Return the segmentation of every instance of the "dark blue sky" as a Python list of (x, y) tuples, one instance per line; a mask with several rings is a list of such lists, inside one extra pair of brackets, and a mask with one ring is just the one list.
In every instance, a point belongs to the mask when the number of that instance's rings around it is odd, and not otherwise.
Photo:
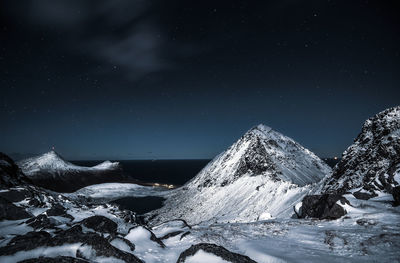
[(211, 158), (226, 148), (254, 125), (263, 123), (289, 136), (322, 157), (340, 155), (358, 134), (365, 119), (386, 108), (400, 104), (400, 28), (398, 3), (387, 1), (202, 1), (89, 1), (67, 0), (17, 1), (8, 0), (0, 3), (0, 107), (1, 129), (0, 151), (23, 154), (46, 152), (54, 146), (59, 153), (70, 159), (141, 159), (166, 158), (170, 159)]

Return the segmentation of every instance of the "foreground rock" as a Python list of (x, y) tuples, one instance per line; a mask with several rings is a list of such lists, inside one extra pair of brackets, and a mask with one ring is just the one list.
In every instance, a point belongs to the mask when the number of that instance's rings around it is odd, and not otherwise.
[(21, 171), (20, 169), (14, 161), (9, 157), (3, 153), (0, 152), (0, 189), (5, 189), (18, 185), (22, 185), (32, 183)]
[(395, 206), (399, 206), (400, 204), (400, 186), (396, 186), (398, 187), (393, 188), (392, 194), (394, 199), (394, 204)]
[(81, 259), (70, 257), (63, 256), (59, 256), (59, 257), (52, 258), (46, 257), (41, 257), (40, 260), (36, 258), (32, 259), (25, 260), (18, 262), (21, 263), (39, 263), (37, 262), (44, 263), (86, 263), (90, 262), (82, 259)]
[(57, 232), (53, 237), (46, 231), (31, 232), (13, 239), (4, 247), (0, 247), (0, 255), (11, 255), (21, 251), (28, 251), (40, 247), (58, 247), (67, 244), (81, 244), (76, 253), (76, 257), (88, 260), (96, 260), (97, 257), (106, 257), (118, 259), (128, 262), (143, 262), (132, 254), (122, 251), (111, 245), (108, 240), (96, 233), (92, 232), (88, 232), (84, 233), (80, 225), (77, 225), (69, 229)]
[(32, 216), (32, 215), (27, 212), (23, 208), (16, 206), (12, 203), (4, 198), (0, 197), (0, 220), (5, 220), (3, 219), (12, 220), (16, 220), (33, 217)]
[(113, 221), (103, 216), (93, 216), (88, 218), (87, 218), (82, 221), (81, 224), (95, 231), (99, 232), (112, 234), (116, 234), (118, 225)]
[(204, 252), (209, 253), (229, 262), (236, 263), (257, 263), (246, 256), (231, 252), (223, 247), (214, 244), (204, 243), (193, 245), (189, 248), (181, 253), (176, 263), (185, 263), (188, 258), (193, 257), (191, 262), (195, 262), (203, 256), (202, 254), (195, 256), (199, 252)]
[(334, 194), (324, 194), (322, 195), (309, 195), (304, 197), (301, 204), (295, 207), (295, 212), (299, 218), (307, 218), (330, 219), (337, 219), (345, 215), (347, 212), (342, 205), (349, 204), (348, 200), (340, 195)]

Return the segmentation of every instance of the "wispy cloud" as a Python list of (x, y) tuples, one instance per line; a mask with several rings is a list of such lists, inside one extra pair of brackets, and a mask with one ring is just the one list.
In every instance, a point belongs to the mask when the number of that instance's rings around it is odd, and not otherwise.
[(117, 67), (125, 73), (128, 79), (135, 80), (151, 73), (175, 67), (171, 57), (179, 54), (180, 50), (191, 50), (186, 47), (178, 47), (181, 43), (171, 43), (166, 35), (151, 13), (151, 6), (149, 1), (139, 0), (115, 0), (111, 1), (101, 0), (91, 1), (69, 0), (43, 0), (31, 2), (28, 18), (32, 23), (55, 30), (71, 43), (65, 45), (77, 52), (83, 52), (91, 56), (95, 59), (113, 67)]

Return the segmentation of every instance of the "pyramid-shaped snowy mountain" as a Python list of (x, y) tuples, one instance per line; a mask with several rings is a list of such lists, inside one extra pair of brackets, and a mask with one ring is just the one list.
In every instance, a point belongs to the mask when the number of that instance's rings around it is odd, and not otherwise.
[(391, 193), (392, 188), (400, 184), (400, 105), (383, 111), (368, 119), (364, 124), (361, 132), (357, 137), (354, 142), (343, 154), (342, 159), (334, 168), (332, 176), (325, 180), (322, 192), (335, 192), (344, 193), (349, 191), (354, 192), (356, 197), (365, 198), (376, 196), (381, 192)]
[(237, 179), (243, 176), (253, 176), (262, 175), (276, 181), (279, 180), (286, 181), (301, 186), (317, 182), (326, 174), (330, 172), (330, 168), (319, 158), (314, 154), (290, 138), (285, 136), (265, 125), (258, 125), (250, 130), (245, 134), (234, 144), (229, 149), (218, 156), (202, 170), (199, 174), (189, 185), (198, 187), (221, 186), (232, 183)]
[(70, 192), (91, 184), (107, 181), (119, 180), (123, 179), (121, 165), (117, 162), (105, 161), (95, 166), (89, 167), (79, 166), (65, 160), (64, 158), (54, 151), (50, 151), (50, 152), (37, 156), (20, 161), (17, 163), (23, 173), (37, 185), (53, 190), (63, 192)]
[(264, 125), (258, 125), (247, 132), (235, 143), (225, 151), (212, 160), (199, 174), (184, 186), (172, 192), (170, 197), (166, 201), (164, 207), (154, 212), (154, 221), (161, 221), (170, 217), (178, 217), (183, 218), (192, 223), (196, 223), (207, 220), (226, 221), (252, 221), (270, 216), (288, 215), (292, 214), (292, 205), (312, 189), (310, 184), (318, 182), (331, 171), (330, 167), (314, 154), (293, 140)]

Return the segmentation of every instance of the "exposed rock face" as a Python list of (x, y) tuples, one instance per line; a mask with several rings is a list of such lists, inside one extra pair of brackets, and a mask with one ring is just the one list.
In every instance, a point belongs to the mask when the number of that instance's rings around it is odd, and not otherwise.
[[(99, 256), (112, 257), (128, 262), (143, 262), (135, 256), (129, 253), (120, 250), (111, 245), (108, 240), (96, 233), (90, 232), (86, 233), (82, 232), (82, 228), (79, 224), (69, 229), (61, 231), (57, 233), (53, 237), (45, 231), (31, 232), (13, 239), (7, 246), (0, 248), (0, 255), (10, 255), (22, 250), (31, 250), (40, 247), (51, 247), (60, 246), (64, 244), (82, 243), (81, 247), (77, 252), (77, 257), (89, 260), (93, 260), (94, 258)], [(95, 252), (88, 254), (81, 249), (89, 247)]]
[(55, 204), (54, 206), (53, 204), (53, 207), (47, 210), (46, 213), (49, 216), (62, 216), (66, 214), (66, 211), (64, 207), (59, 204)]
[(58, 192), (73, 192), (83, 187), (94, 184), (107, 182), (111, 182), (125, 179), (125, 178), (122, 172), (122, 168), (118, 162), (113, 162), (107, 161), (92, 167), (77, 166), (63, 159), (58, 153), (52, 151), (41, 155), (17, 162), (19, 166), (25, 175), (36, 185)]
[(400, 186), (396, 186), (398, 187), (393, 188), (392, 193), (394, 199), (394, 203), (396, 206), (400, 205)]
[(332, 177), (327, 180), (323, 188), (322, 192), (343, 193), (360, 188), (355, 196), (362, 199), (375, 196), (380, 192), (392, 193), (392, 189), (399, 185), (400, 175), (400, 105), (381, 112), (367, 120), (364, 124), (361, 132), (350, 147), (343, 153), (343, 158), (335, 167), (333, 171)]
[(110, 219), (107, 218), (103, 216), (93, 216), (83, 220), (81, 223), (85, 226), (99, 232), (105, 233), (114, 234), (117, 232), (117, 224)]
[(343, 207), (337, 203), (339, 201), (341, 205), (349, 204), (348, 200), (340, 195), (334, 194), (325, 194), (323, 195), (309, 195), (304, 197), (302, 201), (302, 205), (298, 212), (295, 210), (298, 217), (303, 218), (333, 219), (337, 219), (343, 216), (347, 213)]
[(33, 196), (32, 192), (27, 189), (23, 188), (10, 188), (6, 191), (4, 191), (0, 192), (0, 197), (2, 197), (6, 199), (11, 202), (19, 202), (27, 198), (29, 198), (33, 197)]
[(246, 256), (235, 253), (232, 252), (224, 248), (224, 247), (213, 244), (205, 243), (201, 243), (199, 244), (193, 245), (189, 248), (180, 254), (179, 259), (178, 257), (177, 263), (184, 263), (186, 260), (186, 258), (194, 255), (200, 250), (204, 251), (205, 252), (213, 254), (229, 262), (236, 263), (256, 263), (255, 261)]
[(55, 228), (56, 223), (55, 219), (47, 217), (46, 215), (42, 214), (39, 215), (30, 219), (26, 221), (27, 224), (35, 229), (39, 229), (46, 228), (50, 229), (51, 228)]
[(20, 219), (29, 218), (33, 216), (27, 212), (23, 208), (16, 206), (12, 203), (4, 198), (0, 197), (0, 220), (5, 220), (3, 219), (10, 220), (16, 220)]
[(76, 258), (70, 257), (61, 256), (53, 258), (44, 257), (40, 257), (40, 260), (36, 258), (32, 259), (25, 260), (18, 262), (21, 263), (39, 263), (37, 262), (44, 263), (88, 263), (89, 261), (84, 260)]
[(12, 186), (22, 185), (28, 183), (32, 183), (21, 171), (19, 168), (12, 159), (3, 153), (0, 152), (0, 189), (3, 188), (14, 187)]

